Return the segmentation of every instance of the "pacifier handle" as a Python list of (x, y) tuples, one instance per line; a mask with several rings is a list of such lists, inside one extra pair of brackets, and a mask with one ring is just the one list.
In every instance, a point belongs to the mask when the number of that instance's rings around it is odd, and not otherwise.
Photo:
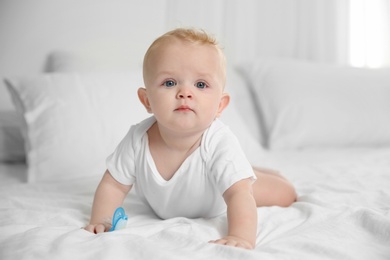
[(127, 223), (128, 217), (125, 213), (124, 209), (121, 207), (119, 207), (115, 210), (112, 221), (112, 226), (110, 230), (109, 231), (119, 230), (125, 228)]

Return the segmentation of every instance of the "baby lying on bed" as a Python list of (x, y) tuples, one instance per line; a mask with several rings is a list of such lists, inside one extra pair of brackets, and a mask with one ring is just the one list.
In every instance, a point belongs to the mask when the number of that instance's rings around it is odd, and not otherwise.
[(176, 29), (165, 34), (154, 41), (145, 54), (143, 68), (145, 88), (139, 88), (138, 93), (140, 101), (153, 116), (132, 127), (113, 153), (107, 159), (107, 169), (95, 193), (90, 224), (84, 228), (90, 232), (99, 233), (107, 231), (111, 228), (111, 217), (116, 208), (120, 206), (133, 185), (137, 188), (137, 193), (154, 211), (158, 216), (164, 219), (180, 216), (191, 218), (210, 218), (227, 213), (228, 223), (228, 233), (225, 237), (209, 242), (251, 249), (255, 246), (257, 230), (257, 207), (274, 205), (288, 206), (296, 200), (295, 190), (289, 182), (279, 175), (252, 167), (246, 158), (235, 136), (218, 118), (229, 103), (230, 97), (224, 90), (226, 74), (224, 54), (214, 39), (204, 32), (191, 29)]

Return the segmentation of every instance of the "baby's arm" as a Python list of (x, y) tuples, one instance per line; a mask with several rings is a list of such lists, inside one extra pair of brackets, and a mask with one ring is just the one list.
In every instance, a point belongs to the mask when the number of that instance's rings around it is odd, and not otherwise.
[(113, 178), (107, 169), (101, 181), (96, 190), (93, 204), (91, 217), (90, 224), (85, 227), (85, 230), (89, 231), (93, 233), (99, 233), (108, 231), (111, 227), (111, 220), (115, 209), (121, 206), (127, 194), (130, 190), (132, 186), (130, 185), (124, 185), (118, 182)]
[(218, 244), (222, 244), (249, 249), (253, 249), (255, 247), (257, 230), (257, 210), (256, 203), (253, 197), (252, 190), (252, 181), (249, 179), (244, 179), (231, 186), (223, 195), (227, 205), (228, 231), (228, 235), (225, 237), (211, 242)]

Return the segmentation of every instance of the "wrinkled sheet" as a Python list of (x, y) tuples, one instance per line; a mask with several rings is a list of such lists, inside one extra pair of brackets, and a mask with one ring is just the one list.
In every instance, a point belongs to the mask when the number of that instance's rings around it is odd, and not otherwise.
[(299, 196), (298, 201), (288, 208), (274, 207), (266, 207), (258, 208), (258, 224), (257, 245), (253, 251), (206, 243), (207, 241), (218, 238), (226, 233), (226, 216), (209, 219), (196, 219), (176, 218), (165, 220), (158, 219), (149, 208), (137, 199), (136, 193), (131, 192), (124, 203), (124, 207), (129, 217), (127, 228), (123, 230), (95, 235), (80, 229), (88, 222), (94, 191), (100, 178), (54, 183), (0, 185), (0, 259), (143, 259), (147, 260), (156, 259), (284, 259), (390, 259), (390, 148), (355, 149), (274, 153), (264, 155), (259, 160), (259, 165), (279, 169), (295, 186)]

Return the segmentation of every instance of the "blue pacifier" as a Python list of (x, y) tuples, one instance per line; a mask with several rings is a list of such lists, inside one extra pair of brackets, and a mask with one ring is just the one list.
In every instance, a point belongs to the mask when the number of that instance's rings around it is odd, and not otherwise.
[(109, 230), (110, 232), (116, 230), (124, 229), (126, 227), (127, 223), (128, 217), (125, 213), (124, 209), (121, 207), (119, 207), (115, 210), (112, 221), (112, 226), (110, 230)]

